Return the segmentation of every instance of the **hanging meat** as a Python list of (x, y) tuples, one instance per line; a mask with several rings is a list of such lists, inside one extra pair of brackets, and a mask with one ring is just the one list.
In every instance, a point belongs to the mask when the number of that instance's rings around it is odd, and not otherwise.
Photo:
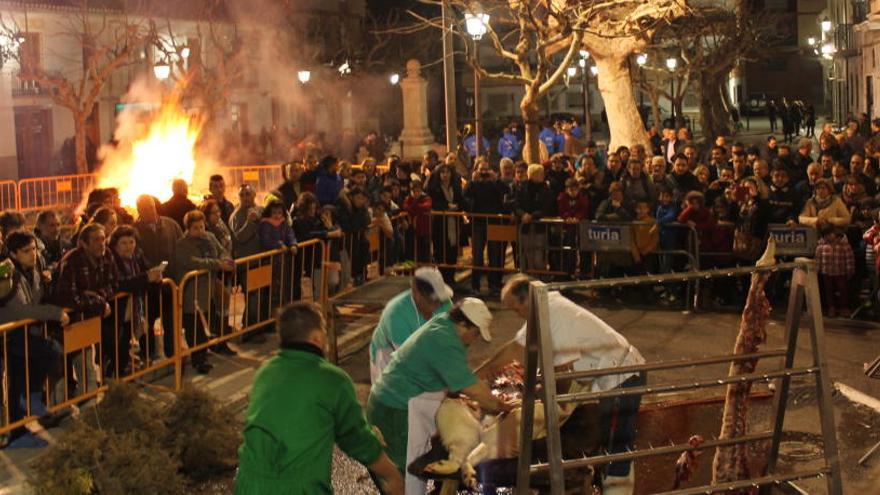
[[(766, 328), (771, 308), (765, 293), (765, 286), (770, 276), (769, 271), (752, 274), (750, 288), (742, 316), (734, 351), (736, 355), (758, 352), (760, 345), (766, 341)], [(727, 386), (722, 424), (719, 439), (732, 439), (747, 434), (748, 401), (752, 382), (731, 384)], [(713, 484), (742, 480), (749, 477), (747, 444), (739, 444), (734, 446), (720, 447), (716, 450), (713, 466)], [(757, 360), (732, 362), (728, 376), (734, 376), (753, 373), (757, 365)], [(756, 265), (761, 267), (775, 264), (775, 242), (771, 236), (766, 251)], [(744, 495), (754, 493), (750, 487), (733, 493)]]

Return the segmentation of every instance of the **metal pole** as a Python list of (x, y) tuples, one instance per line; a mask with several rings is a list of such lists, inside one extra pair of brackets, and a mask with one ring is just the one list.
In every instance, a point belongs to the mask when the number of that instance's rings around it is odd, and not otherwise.
[(482, 137), (481, 126), (481, 114), (480, 91), (480, 76), (478, 68), (479, 66), (479, 41), (475, 39), (474, 42), (474, 93), (475, 145), (475, 161), (481, 154), (482, 149), (481, 142)]
[(674, 72), (671, 72), (670, 83), (670, 96), (671, 114), (672, 124), (673, 128), (677, 128), (675, 109), (674, 102), (675, 98), (674, 85)]
[(444, 89), (445, 99), (446, 134), (446, 142), (447, 152), (454, 152), (458, 146), (457, 137), (457, 124), (455, 82), (454, 53), (451, 10), (448, 4), (448, 1), (444, 0), (442, 4), (443, 32), (442, 38), (443, 52)]
[(583, 70), (582, 78), (583, 80), (582, 85), (582, 89), (584, 105), (584, 119), (585, 131), (588, 142), (593, 139), (592, 134), (592, 124), (590, 104), (591, 97), (590, 96), (589, 79), (587, 73), (587, 67), (585, 66)]
[(642, 86), (639, 87), (640, 105), (639, 112), (643, 119), (643, 125), (647, 119), (644, 113), (644, 86), (645, 82), (644, 70), (642, 66), (639, 66), (640, 72), (640, 79), (642, 82)]

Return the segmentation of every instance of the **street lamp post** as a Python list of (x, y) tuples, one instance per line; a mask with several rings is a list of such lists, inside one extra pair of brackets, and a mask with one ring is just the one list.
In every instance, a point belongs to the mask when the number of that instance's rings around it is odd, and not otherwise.
[(465, 23), (467, 32), (472, 38), (474, 42), (474, 108), (475, 156), (480, 157), (482, 144), (481, 121), (480, 85), (479, 62), (479, 42), (486, 33), (488, 29), (488, 25), (490, 16), (485, 13), (465, 13)]
[(580, 50), (579, 53), (580, 57), (579, 64), (582, 74), (582, 95), (584, 111), (583, 114), (583, 120), (585, 128), (585, 133), (588, 141), (592, 139), (592, 121), (590, 109), (590, 104), (589, 81), (587, 71), (587, 61), (590, 55), (587, 50)]
[(670, 72), (670, 95), (671, 113), (672, 123), (674, 127), (677, 127), (675, 108), (674, 76), (674, 72), (677, 66), (677, 58), (671, 57), (666, 59), (666, 65)]
[[(640, 82), (644, 85), (644, 71), (643, 67), (647, 62), (648, 58), (647, 54), (638, 54), (636, 58), (636, 62), (639, 68), (639, 74)], [(647, 119), (644, 113), (644, 87), (639, 87), (639, 112), (642, 117), (644, 125)]]
[(443, 26), (442, 44), (443, 52), (443, 74), (445, 109), (446, 124), (445, 122), (447, 152), (454, 152), (458, 146), (457, 137), (457, 113), (456, 104), (454, 54), (452, 10), (447, 0), (442, 0), (441, 11)]

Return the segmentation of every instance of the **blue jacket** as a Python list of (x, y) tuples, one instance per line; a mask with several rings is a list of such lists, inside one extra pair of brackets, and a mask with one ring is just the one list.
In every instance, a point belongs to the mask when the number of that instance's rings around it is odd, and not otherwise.
[(498, 142), (498, 148), (497, 148), (499, 155), (503, 158), (509, 158), (514, 160), (518, 158), (521, 150), (521, 143), (518, 137), (514, 134), (505, 132)]
[[(475, 158), (477, 156), (476, 143), (476, 137), (472, 134), (463, 140), (462, 144), (468, 154), (471, 158)], [(481, 137), (480, 155), (487, 155), (490, 149), (490, 143), (485, 137)]]
[(338, 173), (331, 173), (324, 169), (318, 169), (316, 172), (317, 177), (316, 181), (315, 192), (317, 198), (321, 205), (334, 204), (338, 198), (340, 193), (343, 188), (343, 180)]
[(664, 228), (667, 224), (676, 222), (679, 212), (679, 207), (673, 202), (668, 205), (658, 205), (655, 216), (657, 225), (660, 227), (660, 245), (662, 249), (675, 249), (679, 248), (679, 229), (671, 228)]
[(285, 221), (276, 227), (266, 219), (262, 219), (259, 225), (259, 235), (261, 248), (265, 251), (276, 249), (282, 247), (290, 247), (296, 244), (297, 242), (292, 226)]
[(548, 155), (552, 155), (561, 150), (556, 149), (557, 143), (557, 134), (555, 130), (551, 128), (544, 127), (540, 133), (539, 136), (540, 141), (544, 144), (547, 150)]

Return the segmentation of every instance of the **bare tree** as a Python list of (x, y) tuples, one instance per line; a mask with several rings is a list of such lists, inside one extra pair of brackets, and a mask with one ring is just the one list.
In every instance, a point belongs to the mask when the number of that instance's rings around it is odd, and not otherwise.
[[(595, 60), (598, 68), (599, 89), (603, 97), (611, 135), (611, 146), (649, 142), (636, 106), (628, 61), (630, 55), (643, 48), (660, 26), (684, 12), (682, 0), (625, 0), (603, 1), (537, 0), (500, 0), (486, 1), (478, 8), (467, 0), (448, 0), (449, 5), (461, 12), (473, 12), (480, 8), (491, 15), (492, 21), (487, 31), (488, 44), (504, 62), (504, 68), (498, 70), (476, 67), (483, 78), (505, 81), (523, 85), (524, 95), (520, 102), (520, 112), (525, 123), (526, 137), (523, 154), (525, 159), (535, 161), (540, 157), (539, 126), (539, 103), (560, 80), (582, 49), (588, 50)], [(414, 14), (422, 23), (442, 28), (441, 21)], [(469, 39), (460, 18), (454, 31), (463, 38)], [(440, 0), (423, 0), (423, 2), (440, 5)]]
[(26, 12), (16, 15), (11, 14), (0, 18), (0, 34), (11, 39), (25, 40), (17, 51), (8, 54), (19, 64), (18, 78), (22, 81), (33, 84), (50, 95), (54, 103), (70, 110), (74, 121), (75, 136), (76, 166), (79, 173), (88, 173), (86, 146), (87, 142), (86, 129), (87, 123), (104, 88), (116, 71), (133, 61), (135, 55), (143, 48), (149, 33), (146, 21), (130, 19), (125, 12), (91, 9), (87, 1), (82, 1), (75, 12), (58, 18), (58, 31), (52, 35), (71, 40), (72, 46), (80, 48), (81, 59), (73, 61), (65, 72), (47, 70), (42, 63), (26, 57), (35, 54), (27, 45), (30, 33), (28, 24), (22, 21), (27, 18)]
[(674, 48), (684, 63), (682, 68), (687, 74), (698, 94), (701, 131), (709, 139), (719, 135), (731, 135), (731, 113), (733, 109), (727, 94), (727, 83), (730, 73), (737, 65), (767, 56), (780, 39), (776, 24), (778, 18), (765, 14), (755, 15), (744, 2), (738, 2), (736, 10), (705, 8), (693, 10), (686, 16), (678, 19), (658, 34), (657, 45)]
[(245, 49), (246, 43), (236, 24), (229, 20), (216, 18), (211, 11), (206, 11), (203, 18), (199, 19), (195, 32), (191, 38), (176, 32), (171, 21), (167, 19), (162, 27), (152, 22), (151, 43), (161, 55), (161, 61), (172, 66), (169, 76), (180, 96), (181, 100), (199, 108), (204, 122), (208, 125), (215, 123), (217, 115), (228, 104), (230, 91), (237, 84), (246, 83), (251, 66)]
[(677, 126), (684, 120), (683, 105), (684, 98), (692, 85), (690, 74), (686, 69), (679, 67), (672, 71), (659, 64), (663, 62), (663, 51), (656, 51), (648, 50), (649, 55), (648, 59), (657, 62), (646, 64), (642, 69), (643, 76), (638, 79), (639, 87), (649, 96), (652, 106), (653, 124), (659, 127), (662, 121), (659, 101), (661, 97), (670, 101), (672, 110), (676, 117), (676, 122), (672, 125)]

